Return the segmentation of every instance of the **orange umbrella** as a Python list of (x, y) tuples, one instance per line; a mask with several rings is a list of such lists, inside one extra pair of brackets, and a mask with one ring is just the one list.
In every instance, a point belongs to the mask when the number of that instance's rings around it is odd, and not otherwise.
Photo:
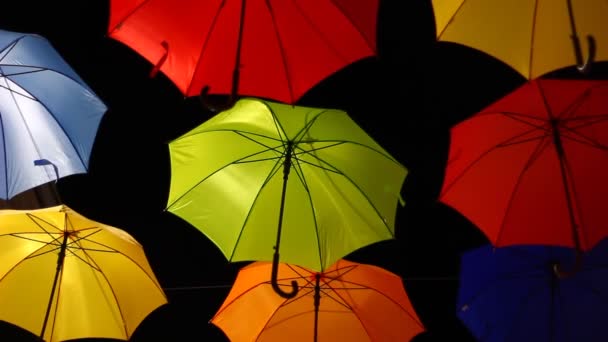
[(272, 266), (272, 262), (255, 262), (241, 269), (231, 290), (221, 307), (210, 322), (222, 329), (232, 342), (247, 341), (267, 342), (272, 341), (387, 341), (408, 341), (425, 330), (406, 293), (400, 277), (379, 267), (347, 261), (342, 259), (323, 272), (315, 272), (302, 267), (283, 263), (279, 264), (279, 285), (290, 289), (292, 279), (299, 283), (300, 290), (295, 298), (287, 299), (276, 295), (268, 278)]

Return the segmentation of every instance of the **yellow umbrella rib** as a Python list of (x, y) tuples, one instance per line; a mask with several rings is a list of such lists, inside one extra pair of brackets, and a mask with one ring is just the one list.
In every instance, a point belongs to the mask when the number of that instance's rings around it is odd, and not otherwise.
[[(83, 252), (90, 260), (95, 260), (90, 256), (89, 252), (114, 253), (120, 254), (139, 268), (153, 282), (158, 289), (162, 292), (162, 288), (157, 283), (152, 275), (147, 272), (142, 266), (130, 257), (124, 253), (116, 249), (96, 241), (86, 240), (89, 242), (107, 248), (107, 250), (101, 250), (89, 248), (83, 248), (79, 243), (79, 241), (74, 241), (79, 247)], [(95, 267), (99, 272), (103, 274), (103, 272), (95, 262)]]
[[(30, 259), (34, 257), (39, 256), (55, 251), (61, 247), (61, 242), (58, 240), (63, 237), (64, 230), (57, 227), (51, 223), (31, 213), (26, 213), (26, 217), (30, 219), (34, 225), (38, 226), (42, 231), (34, 232), (14, 233), (4, 234), (0, 236), (11, 236), (17, 238), (31, 241), (36, 242), (43, 244), (42, 246), (31, 253), (22, 260)], [(29, 237), (21, 236), (21, 234), (26, 234), (30, 235), (41, 234), (47, 235), (53, 239), (51, 241), (47, 241), (39, 240)], [(41, 225), (39, 221), (46, 223), (49, 226), (57, 229), (57, 233), (51, 233)], [(38, 252), (48, 245), (54, 245), (57, 247), (41, 253), (36, 253)], [(54, 238), (54, 234), (60, 235)]]
[(536, 24), (536, 20), (538, 13), (538, 1), (540, 0), (535, 0), (533, 13), (532, 14), (532, 26), (530, 34), (529, 49), (528, 48), (529, 54), (528, 65), (529, 65), (528, 69), (528, 73), (524, 76), (528, 79), (532, 78), (533, 57), (534, 55), (534, 45), (535, 37), (536, 29), (535, 31)]
[[(43, 244), (41, 247), (35, 250), (27, 256), (18, 262), (12, 267), (1, 277), (0, 278), (0, 282), (1, 282), (13, 271), (20, 265), (27, 260), (33, 257), (39, 256), (48, 253), (48, 252), (41, 253), (37, 255), (34, 255), (38, 252), (50, 244)], [(5, 235), (6, 236), (10, 235), (14, 237), (14, 235), (9, 234)], [(55, 250), (59, 248), (54, 249)], [(20, 238), (22, 237), (17, 237)]]
[[(90, 262), (83, 260), (86, 264), (91, 265), (91, 264), (95, 265), (94, 269), (99, 272), (104, 279), (106, 283), (110, 289), (116, 306), (120, 314), (125, 336), (129, 336), (126, 324), (124, 324), (125, 320), (125, 316), (121, 305), (117, 297), (113, 287), (111, 283), (106, 276), (99, 266), (94, 260), (87, 250), (88, 249), (80, 247), (80, 243), (75, 241), (74, 243), (77, 244)], [(126, 257), (130, 260), (127, 256), (117, 250), (116, 253), (119, 253)], [(138, 267), (140, 266), (134, 262)], [(83, 259), (79, 257), (79, 259)]]
[(442, 35), (453, 20), (463, 7), (466, 0), (463, 0), (456, 10), (445, 25), (443, 26), (445, 27), (441, 28), (440, 32), (436, 32), (437, 39), (440, 40)]
[(130, 261), (146, 275), (152, 282), (159, 291), (161, 293), (165, 296), (163, 290), (155, 280), (142, 266), (127, 255), (116, 249), (95, 241), (87, 240), (87, 241), (107, 248), (110, 250), (99, 250), (84, 248), (80, 245), (80, 241), (74, 241), (74, 243), (78, 245), (80, 250), (84, 253), (86, 257), (89, 261), (86, 261), (79, 257), (78, 258), (84, 262), (89, 265), (94, 265), (93, 269), (97, 270), (103, 278), (110, 289), (115, 303), (117, 308), (120, 313), (123, 324), (124, 333), (128, 338), (129, 334), (126, 324), (123, 323), (126, 321), (122, 306), (120, 302), (117, 297), (111, 282), (109, 280), (104, 272), (95, 261), (95, 260), (90, 254), (91, 251), (100, 252), (111, 252), (116, 253), (121, 255)]
[[(41, 243), (47, 245), (53, 244), (53, 242), (57, 242), (59, 238), (53, 238), (53, 240), (51, 241), (47, 241), (36, 239), (32, 237), (21, 236), (20, 234), (35, 235), (52, 235), (44, 232), (36, 232), (28, 233), (30, 232), (26, 233), (12, 233), (0, 234), (0, 237), (6, 237), (10, 236), (21, 239)], [(56, 245), (59, 247), (62, 244), (58, 242)], [(58, 233), (56, 234), (60, 234), (62, 233)]]
[(37, 220), (38, 220), (45, 223), (49, 226), (56, 229), (58, 231), (62, 233), (64, 232), (64, 229), (56, 226), (55, 225), (32, 213), (26, 213), (25, 215), (36, 225), (45, 232), (49, 234), (49, 235), (52, 234), (48, 232)]

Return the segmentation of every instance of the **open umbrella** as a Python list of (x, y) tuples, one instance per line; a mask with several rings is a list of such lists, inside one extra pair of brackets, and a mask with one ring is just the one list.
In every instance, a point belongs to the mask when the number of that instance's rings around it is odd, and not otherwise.
[(605, 199), (608, 189), (608, 100), (608, 81), (538, 79), (529, 82), (467, 119), (452, 127), (449, 154), (444, 181), (439, 200), (457, 210), (480, 228), (495, 246), (519, 244), (542, 244), (573, 247), (578, 251), (587, 251), (608, 234), (608, 203)]
[(171, 178), (167, 210), (181, 217), (208, 236), (222, 251), (229, 261), (257, 260), (278, 262), (280, 243), (284, 261), (320, 271), (354, 250), (372, 243), (393, 238), (397, 205), (407, 170), (386, 152), (351, 119), (345, 111), (295, 106), (247, 98), (240, 100), (229, 110), (221, 112), (189, 132), (169, 143), (171, 166)]
[(127, 45), (155, 65), (153, 73), (160, 70), (187, 96), (197, 95), (204, 89), (211, 94), (229, 94), (234, 98), (237, 94), (270, 99), (293, 104), (310, 88), (331, 74), (358, 60), (375, 55), (376, 51), (376, 25), (379, 0), (308, 0), (302, 1), (234, 0), (144, 1), (111, 0), (108, 33), (110, 37)]
[[(539, 1), (517, 0), (431, 0), (435, 16), (436, 34), (439, 41), (447, 41), (462, 44), (484, 52), (506, 63), (527, 78), (532, 79), (551, 71), (576, 64), (584, 72), (593, 58), (604, 61), (608, 59), (608, 25), (604, 22), (608, 14), (608, 2), (601, 0), (553, 0)], [(588, 52), (584, 58), (578, 35), (587, 35)]]
[(608, 340), (608, 332), (605, 328), (608, 307), (605, 300), (608, 292), (608, 240), (604, 240), (583, 256), (584, 261), (580, 271), (570, 277), (560, 278), (553, 272), (554, 264), (571, 263), (571, 248), (548, 246), (513, 246), (497, 248), (487, 245), (465, 253), (462, 255), (457, 315), (480, 342), (535, 341), (560, 342), (600, 342)]
[[(63, 59), (45, 38), (37, 35), (12, 32), (0, 30), (0, 198), (9, 199), (19, 193), (62, 177), (87, 171), (91, 151), (101, 119), (107, 109), (104, 104)], [(43, 159), (55, 166), (57, 174), (51, 169), (43, 167), (35, 167), (34, 161)]]
[(342, 260), (338, 260), (335, 264), (328, 268), (323, 272), (318, 272), (294, 265), (280, 263), (280, 286), (288, 286), (290, 281), (295, 280), (302, 286), (298, 295), (290, 300), (273, 295), (273, 290), (267, 279), (267, 274), (272, 265), (266, 262), (255, 262), (241, 269), (229, 294), (211, 322), (223, 330), (232, 342), (258, 341), (262, 342), (279, 341), (408, 341), (425, 330), (406, 294), (401, 277), (379, 267)]
[(90, 337), (128, 340), (141, 321), (151, 312), (167, 302), (166, 298), (146, 258), (142, 246), (125, 231), (90, 220), (62, 205), (43, 209), (29, 210), (0, 210), (0, 319), (36, 333), (45, 341), (60, 341)]

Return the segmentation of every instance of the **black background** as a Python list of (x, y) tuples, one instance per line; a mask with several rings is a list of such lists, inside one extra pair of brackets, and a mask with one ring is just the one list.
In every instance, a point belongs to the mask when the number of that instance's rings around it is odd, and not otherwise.
[[(150, 262), (171, 303), (154, 312), (139, 326), (131, 341), (188, 341), (193, 340), (226, 341), (222, 332), (207, 322), (220, 306), (242, 264), (230, 264), (203, 234), (172, 214), (163, 212), (169, 184), (168, 142), (206, 120), (211, 114), (202, 108), (196, 98), (184, 98), (164, 75), (148, 78), (151, 64), (124, 45), (106, 37), (109, 6), (107, 1), (80, 1), (4, 2), (0, 14), (0, 29), (42, 34), (110, 108), (102, 121), (93, 150), (88, 174), (65, 177), (58, 182), (58, 189), (64, 203), (87, 217), (127, 230), (144, 246)], [(371, 245), (349, 255), (346, 259), (378, 265), (402, 276), (409, 296), (427, 330), (414, 341), (473, 341), (471, 336), (455, 316), (460, 252), (487, 243), (482, 233), (462, 216), (436, 200), (441, 186), (449, 142), (449, 128), (525, 82), (524, 78), (501, 62), (473, 49), (454, 44), (435, 42), (434, 20), (430, 0), (408, 1), (382, 1), (379, 16), (378, 37), (379, 55), (348, 66), (311, 89), (297, 104), (345, 109), (358, 124), (409, 169), (403, 192), (407, 204), (397, 214), (396, 240)], [(30, 208), (54, 204), (45, 185), (12, 199), (5, 207)], [(3, 323), (0, 327), (0, 340), (32, 341), (30, 334)], [(552, 73), (551, 77), (582, 77), (569, 68)], [(599, 63), (589, 77), (604, 78), (606, 66)]]

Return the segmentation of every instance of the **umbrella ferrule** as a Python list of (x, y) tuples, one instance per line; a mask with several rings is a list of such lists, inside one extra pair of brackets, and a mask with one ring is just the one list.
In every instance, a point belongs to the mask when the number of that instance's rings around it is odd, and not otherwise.
[(320, 283), (321, 275), (320, 273), (316, 273), (315, 276), (315, 283), (314, 302), (314, 306), (317, 311), (320, 304)]
[(294, 144), (292, 141), (288, 141), (287, 144), (285, 154), (284, 167), (283, 172), (285, 181), (286, 180), (289, 174), (291, 166), (291, 161), (293, 148)]
[(70, 233), (66, 231), (66, 232), (63, 233), (63, 240), (60, 249), (58, 257), (57, 266), (57, 271), (61, 270), (66, 253), (67, 245), (67, 243)]

